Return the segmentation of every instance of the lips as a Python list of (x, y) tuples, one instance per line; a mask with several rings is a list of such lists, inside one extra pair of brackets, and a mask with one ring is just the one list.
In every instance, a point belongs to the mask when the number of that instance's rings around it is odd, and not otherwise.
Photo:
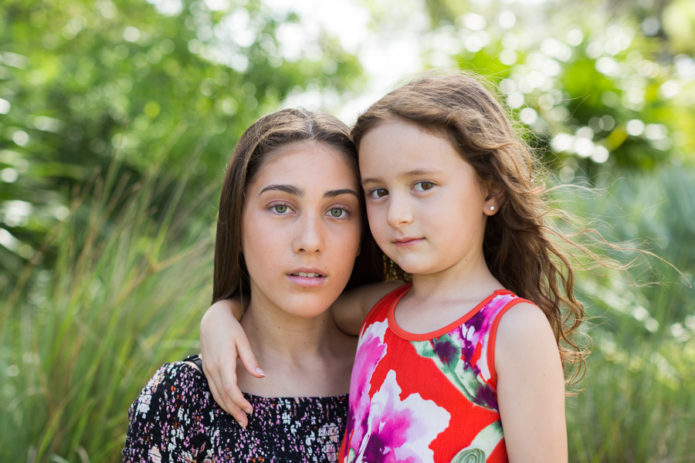
[(290, 281), (302, 287), (316, 287), (321, 285), (326, 279), (327, 275), (319, 269), (306, 269), (302, 268), (289, 272), (287, 275)]
[(400, 238), (392, 240), (393, 244), (399, 247), (411, 246), (419, 243), (424, 240), (424, 238), (406, 237), (404, 238)]
[(294, 276), (295, 276), (311, 278), (323, 277), (323, 275), (319, 273), (313, 272), (296, 272), (289, 275)]

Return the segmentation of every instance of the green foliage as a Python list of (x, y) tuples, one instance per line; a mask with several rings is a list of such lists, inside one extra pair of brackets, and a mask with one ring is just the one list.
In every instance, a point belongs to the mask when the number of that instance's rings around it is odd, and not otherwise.
[[(350, 92), (361, 83), (362, 65), (326, 30), (291, 57), (284, 49), (282, 28), (300, 21), (296, 14), (278, 14), (259, 0), (243, 0), (219, 11), (210, 1), (110, 0), (4, 0), (0, 5), (0, 399), (7, 407), (0, 417), (0, 461), (117, 461), (127, 427), (127, 408), (157, 366), (196, 350), (199, 316), (209, 301), (212, 265), (212, 229), (222, 172), (236, 140), (249, 123), (301, 91)], [(526, 3), (429, 0), (421, 5), (432, 29), (421, 36), (424, 62), (471, 70), (488, 77), (562, 182), (585, 178), (602, 193), (593, 197), (571, 194), (558, 197), (576, 216), (597, 219), (596, 228), (612, 241), (633, 242), (665, 259), (605, 249), (602, 255), (623, 261), (638, 258), (630, 273), (585, 271), (578, 276), (578, 292), (592, 323), (586, 327), (595, 344), (581, 392), (568, 400), (570, 462), (690, 461), (695, 430), (695, 390), (691, 372), (695, 369), (694, 236), (695, 73), (692, 1), (609, 2), (602, 0)], [(390, 31), (403, 25), (392, 4), (364, 2), (372, 14), (371, 25)]]
[[(26, 268), (18, 287), (0, 293), (0, 400), (8, 406), (0, 418), (0, 461), (118, 461), (127, 427), (127, 409), (154, 370), (162, 363), (196, 351), (200, 314), (209, 301), (212, 264), (212, 226), (185, 231), (199, 212), (197, 203), (185, 208), (174, 198), (156, 221), (148, 213), (160, 189), (176, 190), (181, 198), (191, 191), (185, 184), (163, 185), (157, 179), (145, 179), (129, 191), (118, 184), (115, 165), (106, 179), (96, 181), (72, 207), (70, 215), (47, 239), (58, 244), (58, 255), (48, 269)], [(692, 452), (691, 436), (695, 428), (695, 385), (690, 379), (695, 363), (695, 297), (691, 271), (695, 268), (694, 227), (682, 216), (695, 197), (695, 173), (667, 168), (656, 175), (627, 175), (588, 197), (571, 192), (558, 198), (579, 215), (592, 211), (596, 228), (612, 240), (637, 240), (645, 236), (654, 236), (653, 243), (641, 243), (683, 270), (681, 275), (666, 262), (652, 257), (633, 265), (631, 278), (624, 272), (586, 270), (579, 275), (579, 298), (584, 301), (591, 322), (585, 328), (595, 344), (579, 394), (568, 399), (568, 429), (572, 462), (598, 462), (687, 461)], [(199, 194), (199, 202), (213, 201), (213, 190)], [(132, 200), (118, 211), (114, 206), (122, 196)]]
[[(634, 6), (598, 1), (568, 3), (544, 2), (533, 7), (495, 2), (461, 10), (449, 7), (450, 2), (438, 0), (425, 2), (435, 25), (431, 42), (425, 51), (424, 62), (436, 62), (438, 67), (447, 59), (456, 67), (482, 74), (498, 86), (501, 95), (514, 114), (532, 132), (531, 142), (543, 152), (546, 160), (569, 181), (575, 175), (593, 178), (606, 170), (650, 170), (669, 162), (692, 164), (695, 150), (695, 135), (691, 128), (695, 125), (695, 66), (692, 56), (674, 54), (677, 48), (661, 31), (661, 2), (643, 2)], [(691, 7), (676, 1), (666, 12), (675, 17), (674, 9), (688, 16)]]
[[(149, 211), (160, 189), (171, 189), (152, 178), (124, 191), (114, 175), (118, 170), (115, 165), (107, 178), (97, 180), (72, 207), (71, 216), (51, 232), (49, 241), (57, 244), (58, 254), (48, 269), (25, 268), (18, 287), (2, 292), (0, 307), (0, 398), (6, 406), (0, 417), (0, 460), (8, 461), (117, 461), (125, 440), (128, 407), (158, 365), (196, 351), (201, 307), (205, 308), (211, 295), (212, 246), (213, 227), (205, 227), (192, 235), (185, 230), (198, 204), (183, 207), (180, 199), (172, 199), (166, 205), (167, 211), (160, 220), (152, 220)], [(214, 201), (212, 190), (198, 195), (199, 202)], [(131, 199), (127, 205), (117, 210), (115, 206), (124, 196)], [(189, 190), (178, 184), (179, 198)]]
[[(33, 253), (47, 231), (66, 215), (66, 203), (70, 190), (87, 182), (97, 168), (103, 170), (117, 151), (122, 160), (120, 174), (138, 178), (163, 165), (169, 181), (191, 170), (190, 155), (202, 139), (207, 149), (193, 171), (190, 182), (202, 189), (211, 181), (218, 182), (232, 148), (243, 130), (261, 114), (276, 109), (289, 94), (308, 87), (342, 90), (360, 75), (361, 69), (356, 58), (345, 52), (327, 32), (313, 44), (318, 53), (305, 50), (288, 60), (282, 56), (278, 28), (298, 18), (275, 14), (257, 0), (239, 3), (223, 11), (211, 10), (203, 0), (184, 2), (180, 11), (162, 11), (166, 2), (135, 0), (85, 2), (81, 1), (11, 1), (0, 4), (0, 182), (0, 267), (5, 273), (0, 284), (10, 284), (11, 278)], [(162, 192), (154, 206), (159, 206), (171, 192)], [(174, 140), (165, 150), (161, 145)]]
[(659, 170), (655, 175), (633, 174), (614, 179), (601, 179), (607, 183), (592, 195), (570, 194), (562, 199), (576, 215), (594, 218), (594, 227), (613, 242), (625, 242), (656, 252), (652, 258), (636, 252), (607, 249), (602, 256), (624, 262), (633, 261), (628, 272), (590, 269), (581, 273), (578, 279), (578, 297), (585, 303), (589, 322), (584, 328), (593, 341), (593, 351), (588, 361), (587, 377), (579, 384), (581, 392), (568, 399), (568, 425), (571, 462), (599, 462), (688, 461), (693, 451), (692, 435), (695, 430), (695, 384), (691, 379), (695, 362), (695, 294), (693, 270), (695, 266), (695, 227), (687, 218), (695, 197), (695, 172), (668, 168)]

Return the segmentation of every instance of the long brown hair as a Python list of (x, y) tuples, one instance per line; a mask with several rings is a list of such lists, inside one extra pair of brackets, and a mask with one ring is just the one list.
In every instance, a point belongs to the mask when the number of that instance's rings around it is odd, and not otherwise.
[(574, 273), (566, 252), (557, 245), (562, 236), (548, 225), (545, 219), (549, 210), (545, 197), (546, 190), (536, 177), (537, 163), (531, 150), (516, 133), (507, 115), (492, 93), (476, 78), (462, 73), (444, 76), (427, 76), (406, 84), (384, 96), (359, 117), (351, 133), (358, 148), (363, 135), (383, 122), (395, 119), (413, 123), (426, 130), (445, 135), (459, 154), (474, 167), (480, 182), (499, 191), (500, 203), (498, 213), (488, 218), (483, 245), (484, 256), (493, 275), (507, 288), (538, 305), (548, 318), (559, 346), (564, 365), (575, 364), (573, 379), (583, 370), (585, 353), (571, 335), (584, 319), (584, 306), (574, 297)]
[[(296, 109), (284, 109), (260, 118), (246, 130), (235, 147), (226, 174), (220, 197), (215, 247), (213, 292), (212, 301), (234, 297), (245, 298), (250, 294), (249, 276), (242, 255), (241, 223), (246, 189), (264, 162), (268, 154), (282, 146), (293, 142), (309, 140), (325, 143), (343, 153), (353, 166), (354, 175), (358, 178), (357, 157), (356, 150), (349, 133), (349, 128), (333, 116)], [(383, 254), (376, 245), (368, 229), (364, 205), (362, 200), (362, 227), (361, 250), (346, 288), (383, 280), (385, 271)]]

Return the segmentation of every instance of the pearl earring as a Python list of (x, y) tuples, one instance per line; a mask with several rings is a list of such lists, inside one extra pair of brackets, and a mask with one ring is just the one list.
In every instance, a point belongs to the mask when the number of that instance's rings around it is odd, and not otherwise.
[(495, 209), (495, 206), (489, 206), (489, 210), (492, 211), (496, 210)]

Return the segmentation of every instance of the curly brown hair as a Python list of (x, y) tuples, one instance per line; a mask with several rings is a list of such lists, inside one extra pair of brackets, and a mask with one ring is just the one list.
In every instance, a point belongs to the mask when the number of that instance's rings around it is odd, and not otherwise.
[(547, 191), (537, 174), (541, 167), (530, 148), (516, 132), (505, 111), (494, 95), (493, 91), (486, 88), (479, 77), (459, 73), (451, 75), (424, 77), (406, 84), (389, 93), (371, 106), (360, 116), (352, 130), (352, 136), (357, 148), (367, 132), (384, 122), (395, 119), (413, 123), (426, 130), (445, 135), (459, 154), (474, 167), (480, 181), (499, 191), (500, 205), (498, 213), (488, 218), (483, 245), (485, 259), (492, 273), (506, 288), (535, 303), (544, 312), (552, 327), (566, 370), (573, 366), (570, 381), (577, 379), (583, 371), (586, 353), (572, 335), (584, 319), (584, 306), (574, 297), (574, 274), (567, 251), (558, 243), (563, 242), (574, 244), (547, 223), (548, 212)]

